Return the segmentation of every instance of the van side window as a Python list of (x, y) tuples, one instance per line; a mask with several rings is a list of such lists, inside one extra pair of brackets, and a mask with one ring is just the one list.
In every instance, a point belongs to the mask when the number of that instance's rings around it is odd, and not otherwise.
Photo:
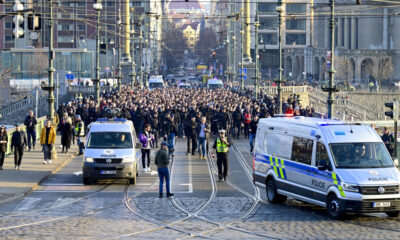
[(267, 142), (266, 142), (268, 154), (277, 157), (286, 159), (290, 159), (291, 155), (292, 145), (293, 141), (293, 137), (291, 136), (280, 134), (274, 133), (270, 133), (268, 134), (267, 135)]
[(317, 142), (316, 153), (316, 166), (320, 166), (319, 165), (320, 160), (325, 160), (329, 167), (330, 166), (331, 166), (328, 153), (324, 144), (320, 142)]
[(298, 137), (294, 137), (293, 139), (292, 154), (291, 160), (301, 163), (310, 165), (311, 164), (312, 156), (313, 144), (313, 140)]

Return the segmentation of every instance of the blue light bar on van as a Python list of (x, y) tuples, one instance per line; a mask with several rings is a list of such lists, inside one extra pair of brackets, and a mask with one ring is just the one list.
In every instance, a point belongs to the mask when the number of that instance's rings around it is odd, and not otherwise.
[(344, 136), (345, 134), (345, 132), (343, 131), (335, 131), (334, 134), (337, 135)]
[(98, 122), (124, 122), (128, 121), (126, 119), (116, 118), (106, 119), (108, 118), (99, 118), (95, 121)]

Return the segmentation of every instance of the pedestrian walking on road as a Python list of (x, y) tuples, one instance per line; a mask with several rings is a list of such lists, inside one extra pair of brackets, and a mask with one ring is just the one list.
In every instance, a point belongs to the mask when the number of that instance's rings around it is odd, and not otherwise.
[(7, 132), (5, 128), (5, 126), (1, 126), (0, 129), (0, 170), (3, 170), (3, 165), (5, 157), (5, 153), (7, 152), (7, 148), (8, 138)]
[(27, 144), (27, 139), (24, 131), (21, 131), (21, 127), (17, 124), (15, 125), (16, 129), (12, 136), (11, 141), (11, 149), (14, 153), (14, 156), (15, 170), (20, 170), (20, 166), (22, 161), (23, 151), (24, 153), (24, 148), (26, 148)]
[[(150, 133), (151, 129), (150, 125), (148, 124), (147, 123), (144, 127), (144, 132), (139, 135), (139, 138), (142, 145), (141, 151), (142, 153), (142, 162), (143, 168), (145, 172), (149, 172), (151, 171), (150, 166), (150, 159), (151, 143), (153, 139)], [(147, 157), (147, 165), (146, 162), (146, 155)]]
[(155, 160), (155, 164), (157, 165), (160, 184), (159, 185), (159, 198), (163, 198), (163, 188), (164, 178), (166, 183), (166, 187), (167, 197), (172, 197), (174, 194), (170, 192), (170, 178), (169, 171), (168, 167), (170, 162), (167, 152), (168, 148), (168, 144), (165, 141), (161, 143), (161, 149), (156, 153)]
[(191, 120), (186, 124), (186, 128), (185, 134), (187, 138), (187, 150), (186, 154), (189, 154), (190, 152), (190, 144), (191, 142), (192, 150), (192, 155), (195, 155), (195, 152), (197, 148), (197, 135), (196, 131), (197, 127), (196, 118), (197, 117), (193, 116), (189, 119)]
[(33, 146), (34, 150), (35, 149), (36, 137), (36, 130), (37, 120), (34, 115), (34, 111), (30, 110), (28, 115), (25, 119), (24, 124), (26, 127), (28, 144), (29, 152)]
[(210, 130), (208, 125), (206, 122), (206, 117), (202, 117), (201, 120), (200, 124), (197, 125), (197, 129), (196, 129), (198, 137), (198, 143), (199, 147), (200, 159), (207, 159), (206, 156), (206, 148), (207, 134)]
[(254, 144), (256, 136), (257, 127), (258, 123), (258, 117), (259, 116), (255, 115), (250, 123), (249, 134), (250, 152), (253, 153), (254, 148)]
[(53, 149), (56, 139), (56, 132), (54, 128), (51, 124), (51, 120), (47, 120), (45, 125), (42, 129), (40, 137), (40, 142), (43, 148), (44, 153), (44, 157), (43, 164), (52, 163), (52, 158), (51, 153)]
[(61, 121), (58, 126), (58, 130), (61, 134), (61, 141), (62, 149), (62, 153), (67, 153), (71, 145), (71, 131), (72, 127), (68, 115), (65, 113), (63, 116)]
[(229, 148), (231, 145), (229, 141), (226, 136), (226, 131), (224, 130), (219, 130), (219, 137), (217, 137), (214, 143), (213, 148), (213, 153), (212, 155), (214, 159), (214, 154), (216, 150), (217, 156), (217, 161), (218, 171), (219, 181), (222, 181), (222, 178), (225, 182), (227, 177), (228, 169), (228, 158)]

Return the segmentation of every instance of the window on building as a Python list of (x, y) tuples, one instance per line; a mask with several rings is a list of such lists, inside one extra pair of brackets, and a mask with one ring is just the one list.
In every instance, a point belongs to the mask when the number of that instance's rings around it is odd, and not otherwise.
[(109, 7), (114, 7), (115, 6), (115, 2), (113, 1), (106, 1), (106, 6)]
[(11, 29), (12, 27), (12, 22), (5, 22), (5, 28), (8, 29), (6, 28)]
[(259, 3), (258, 6), (258, 12), (261, 13), (267, 14), (271, 14), (275, 15), (276, 14), (276, 10), (277, 4), (275, 3)]
[(291, 33), (287, 33), (286, 36), (286, 45), (305, 45), (306, 43), (306, 36), (305, 32), (304, 34)]
[(313, 141), (314, 140), (297, 137), (293, 137), (292, 153), (291, 160), (301, 163), (310, 165), (311, 164), (312, 154), (313, 145)]
[(286, 22), (286, 30), (306, 30), (306, 19), (287, 19)]
[(258, 21), (260, 21), (260, 25), (259, 29), (262, 30), (276, 30), (278, 27), (278, 21), (277, 19), (272, 17), (268, 17), (268, 18), (263, 17)]
[(132, 2), (131, 3), (131, 7), (138, 7), (142, 6), (142, 3), (139, 1), (134, 1)]
[(73, 39), (73, 37), (71, 36), (58, 36), (57, 40), (58, 42), (67, 43), (71, 43)]
[(263, 40), (263, 44), (266, 45), (276, 45), (278, 41), (277, 34), (278, 33), (262, 33), (264, 34), (260, 34), (259, 41), (260, 45), (261, 43), (261, 39)]
[(86, 26), (83, 24), (78, 24), (78, 29), (81, 30), (85, 30)]
[(13, 37), (10, 35), (5, 35), (5, 42), (13, 42)]
[(294, 14), (296, 15), (301, 14), (306, 14), (307, 8), (306, 4), (299, 4), (295, 3), (297, 4), (286, 4), (286, 13), (287, 15)]

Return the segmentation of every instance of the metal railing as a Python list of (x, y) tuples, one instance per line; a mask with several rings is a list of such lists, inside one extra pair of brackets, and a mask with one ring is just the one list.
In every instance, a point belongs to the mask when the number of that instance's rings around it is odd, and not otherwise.
[[(43, 127), (47, 118), (48, 117), (41, 117), (37, 119), (37, 124), (35, 128), (36, 134), (36, 142), (39, 138), (40, 140), (40, 135)], [(15, 131), (15, 127), (10, 130), (11, 129), (7, 129), (7, 134), (8, 138), (6, 155), (8, 155), (12, 153), (11, 150), (11, 141), (12, 135)], [(26, 127), (23, 123), (21, 126), (21, 130), (25, 132), (26, 135)]]
[[(5, 116), (10, 115), (23, 109), (29, 106), (37, 105), (36, 104), (36, 98), (34, 97), (26, 97), (28, 98), (15, 102), (8, 106), (1, 109), (0, 110), (0, 118)], [(46, 102), (47, 98), (47, 96), (41, 96), (43, 97), (39, 97), (38, 105), (40, 105)]]
[[(288, 94), (301, 93), (307, 93), (308, 91), (308, 86), (284, 86), (280, 88), (282, 89), (281, 93), (285, 94), (290, 93)], [(276, 86), (261, 86), (260, 89), (261, 90), (267, 94), (278, 94), (278, 90)]]
[[(89, 86), (75, 85), (71, 85), (69, 86), (68, 87), (68, 91), (69, 93), (78, 94), (78, 93), (87, 94), (95, 93), (95, 86)], [(114, 87), (110, 86), (101, 86), (100, 89), (100, 91), (106, 90), (110, 90)]]

